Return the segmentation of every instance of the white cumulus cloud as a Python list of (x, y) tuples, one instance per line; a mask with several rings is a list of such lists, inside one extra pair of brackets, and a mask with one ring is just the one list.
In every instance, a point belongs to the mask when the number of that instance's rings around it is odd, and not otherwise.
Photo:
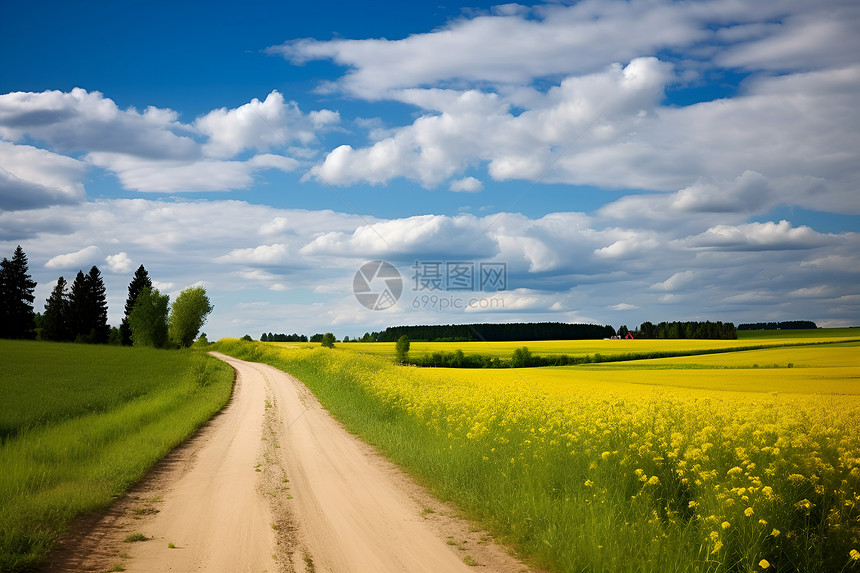
[(209, 138), (202, 148), (205, 155), (218, 158), (230, 158), (247, 149), (256, 149), (262, 151), (294, 141), (306, 144), (316, 141), (318, 131), (339, 123), (339, 114), (330, 110), (321, 110), (308, 115), (303, 114), (295, 102), (286, 102), (279, 92), (273, 91), (262, 102), (255, 98), (250, 102), (237, 108), (228, 110), (224, 108), (214, 110), (194, 120), (194, 127)]
[(470, 192), (470, 193), (482, 191), (483, 187), (482, 182), (474, 177), (469, 177), (459, 179), (452, 182), (449, 187), (450, 191), (461, 192)]
[(79, 202), (85, 198), (83, 180), (85, 169), (85, 164), (73, 158), (28, 145), (17, 145), (0, 139), (0, 208), (8, 210), (26, 209), (38, 206)]
[(111, 272), (116, 273), (129, 273), (133, 268), (133, 263), (126, 252), (120, 252), (113, 255), (108, 255), (105, 259)]
[[(316, 134), (329, 129), (340, 121), (338, 112), (321, 109), (306, 115), (294, 102), (285, 102), (280, 92), (274, 91), (262, 102), (257, 99), (235, 109), (223, 108), (211, 111), (190, 123), (182, 123), (174, 110), (149, 107), (142, 113), (133, 108), (123, 110), (103, 94), (76, 88), (70, 92), (48, 91), (39, 93), (19, 92), (0, 95), (0, 137), (15, 143), (33, 138), (43, 143), (50, 149), (27, 150), (27, 146), (0, 142), (0, 198), (12, 208), (14, 196), (22, 197), (16, 202), (25, 206), (80, 200), (84, 193), (81, 174), (85, 163), (55, 153), (82, 153), (88, 164), (114, 172), (125, 188), (138, 191), (163, 192), (211, 191), (245, 189), (254, 184), (254, 173), (266, 169), (293, 171), (300, 166), (300, 161), (290, 156), (267, 152), (276, 148), (291, 152), (293, 143), (308, 144), (317, 141)], [(241, 156), (249, 149), (261, 152), (249, 158)], [(17, 159), (24, 153), (31, 155), (26, 163)]]
[(100, 259), (101, 251), (97, 246), (91, 245), (75, 252), (58, 255), (51, 258), (45, 263), (45, 267), (51, 269), (68, 269), (73, 270), (77, 267), (79, 270), (83, 270)]
[(726, 225), (717, 225), (698, 235), (686, 238), (686, 242), (693, 248), (716, 248), (721, 250), (738, 251), (746, 251), (797, 250), (812, 249), (824, 246), (832, 242), (833, 237), (815, 231), (807, 226), (795, 227), (785, 219), (778, 222), (752, 223), (734, 226)]
[[(289, 258), (289, 250), (288, 245), (278, 243), (270, 245), (261, 245), (253, 248), (235, 249), (228, 254), (215, 259), (220, 262), (239, 263), (253, 265), (275, 265), (287, 262)], [(261, 276), (257, 270), (257, 276)]]

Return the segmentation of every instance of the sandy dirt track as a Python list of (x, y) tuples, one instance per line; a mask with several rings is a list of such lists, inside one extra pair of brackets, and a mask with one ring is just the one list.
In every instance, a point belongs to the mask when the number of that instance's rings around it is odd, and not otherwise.
[[(392, 465), (334, 421), (300, 381), (272, 367), (217, 355), (237, 369), (237, 381), (230, 405), (194, 438), (169, 455), (144, 482), (99, 518), (81, 522), (52, 557), (48, 571), (106, 571), (118, 564), (128, 571), (198, 571), (433, 572), (482, 571), (519, 572), (530, 570), (492, 542), (489, 536), (472, 528)], [(148, 540), (126, 543), (127, 536), (139, 533)]]

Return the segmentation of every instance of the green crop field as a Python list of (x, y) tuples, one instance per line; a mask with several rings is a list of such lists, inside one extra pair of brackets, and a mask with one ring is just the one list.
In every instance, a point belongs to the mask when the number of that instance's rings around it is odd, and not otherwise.
[(36, 567), (71, 520), (77, 515), (105, 507), (144, 475), (153, 464), (186, 438), (227, 403), (232, 389), (233, 370), (227, 365), (198, 351), (171, 351), (136, 348), (24, 341), (0, 341), (0, 544), (0, 571), (20, 571)]
[[(330, 412), (353, 431), (417, 477), (442, 499), (450, 500), (526, 558), (551, 571), (607, 571), (728, 573), (761, 571), (841, 573), (860, 570), (860, 346), (855, 342), (775, 348), (694, 356), (561, 367), (489, 369), (418, 368), (393, 364), (386, 347), (356, 343), (329, 349), (224, 340), (216, 348), (239, 358), (265, 362), (292, 373), (308, 385)], [(539, 350), (593, 352), (624, 341), (573, 341), (561, 343), (518, 343)], [(640, 341), (653, 351), (681, 346), (703, 350), (716, 341)], [(819, 338), (778, 333), (765, 341), (820, 342), (849, 338), (818, 330)], [(368, 347), (386, 350), (376, 355), (355, 350)]]

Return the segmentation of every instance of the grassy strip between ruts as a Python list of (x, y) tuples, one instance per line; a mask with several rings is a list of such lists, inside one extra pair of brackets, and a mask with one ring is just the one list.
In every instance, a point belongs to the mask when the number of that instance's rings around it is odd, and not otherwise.
[(160, 459), (190, 435), (228, 402), (232, 389), (233, 371), (227, 364), (195, 350), (176, 351), (24, 341), (0, 341), (0, 433), (0, 571), (24, 571), (36, 568), (73, 518), (89, 511), (103, 509), (138, 480)]
[[(750, 392), (725, 391), (718, 382), (706, 388), (673, 388), (673, 372), (650, 372), (651, 381), (635, 372), (598, 372), (593, 380), (584, 369), (448, 370), (397, 366), (385, 359), (334, 349), (287, 349), (268, 344), (224, 340), (215, 348), (242, 359), (268, 363), (300, 378), (344, 425), (423, 481), (439, 498), (451, 500), (542, 567), (558, 571), (608, 571), (730, 573), (744, 571), (840, 572), (860, 570), (860, 457), (857, 395), (788, 394), (756, 391), (760, 370), (739, 372), (739, 383)], [(803, 376), (816, 369), (787, 370)]]

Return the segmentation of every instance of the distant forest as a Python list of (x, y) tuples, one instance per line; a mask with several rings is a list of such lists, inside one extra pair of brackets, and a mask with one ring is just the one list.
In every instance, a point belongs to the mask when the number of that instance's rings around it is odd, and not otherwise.
[(614, 327), (589, 324), (573, 324), (549, 322), (545, 323), (472, 324), (462, 325), (433, 325), (388, 327), (376, 336), (375, 340), (381, 342), (394, 342), (403, 335), (412, 341), (445, 342), (490, 341), (525, 341), (591, 339), (603, 339), (615, 335)]
[(737, 330), (780, 330), (803, 329), (817, 329), (816, 323), (811, 321), (785, 321), (781, 322), (770, 322), (748, 323), (738, 325)]
[(308, 337), (305, 335), (293, 334), (289, 335), (281, 333), (282, 334), (274, 334), (270, 332), (268, 333), (263, 333), (260, 340), (266, 342), (308, 342)]
[[(738, 328), (731, 322), (692, 321), (684, 322), (659, 322), (658, 324), (643, 322), (637, 330), (628, 331), (627, 326), (621, 326), (617, 332), (611, 325), (573, 324), (555, 322), (531, 323), (397, 326), (387, 328), (381, 332), (366, 333), (362, 336), (353, 338), (344, 337), (342, 342), (395, 342), (404, 335), (409, 341), (428, 342), (511, 341), (571, 340), (598, 340), (618, 335), (623, 338), (630, 332), (634, 338), (651, 339), (737, 339), (737, 329), (750, 330), (754, 327), (763, 328), (766, 324), (768, 329), (781, 328), (815, 328), (815, 324), (810, 322), (759, 323), (754, 325), (742, 325)], [(268, 332), (261, 335), (260, 340), (266, 342), (321, 342), (324, 334), (307, 335), (275, 333)]]
[(737, 331), (735, 325), (731, 323), (704, 321), (706, 322), (661, 322), (655, 325), (650, 322), (645, 322), (641, 324), (638, 330), (633, 333), (635, 338), (656, 339), (737, 339)]

